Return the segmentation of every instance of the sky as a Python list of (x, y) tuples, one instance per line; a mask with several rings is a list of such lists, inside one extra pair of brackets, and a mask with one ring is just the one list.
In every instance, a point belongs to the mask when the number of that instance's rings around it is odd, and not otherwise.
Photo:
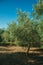
[(21, 9), (22, 11), (31, 12), (32, 12), (32, 5), (36, 3), (36, 0), (0, 0), (0, 28), (6, 28), (8, 26), (6, 25), (15, 20), (16, 20), (17, 16), (16, 11), (16, 9)]

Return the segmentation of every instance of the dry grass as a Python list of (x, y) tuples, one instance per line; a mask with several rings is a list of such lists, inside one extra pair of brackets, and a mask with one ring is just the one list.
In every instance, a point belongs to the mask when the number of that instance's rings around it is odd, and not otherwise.
[[(0, 46), (0, 65), (43, 65), (43, 55), (42, 51), (38, 53), (37, 51), (38, 47), (37, 49), (35, 48), (31, 48), (30, 51), (30, 52), (27, 56), (26, 53), (27, 49), (25, 47), (13, 46), (8, 46), (6, 47)], [(34, 51), (35, 49), (36, 49), (35, 54)], [(32, 50), (33, 50), (33, 51), (32, 52)]]

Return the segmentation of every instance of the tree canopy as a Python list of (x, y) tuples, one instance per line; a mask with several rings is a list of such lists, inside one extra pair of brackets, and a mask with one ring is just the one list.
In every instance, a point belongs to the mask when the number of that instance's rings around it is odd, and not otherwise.
[(33, 17), (32, 15), (33, 20), (32, 18), (31, 20), (31, 16), (30, 18), (28, 12), (23, 12), (22, 10), (18, 9), (17, 12), (17, 17), (16, 21), (11, 22), (13, 23), (8, 24), (8, 27), (4, 30), (5, 29), (0, 29), (0, 42), (4, 42), (3, 41), (7, 43), (8, 42), (16, 42), (17, 45), (26, 46), (29, 48), (35, 46), (33, 47), (37, 46), (35, 47), (40, 47), (40, 42), (43, 41), (43, 1), (42, 0), (38, 0), (36, 4), (34, 6), (33, 4), (33, 9), (34, 11), (32, 13)]

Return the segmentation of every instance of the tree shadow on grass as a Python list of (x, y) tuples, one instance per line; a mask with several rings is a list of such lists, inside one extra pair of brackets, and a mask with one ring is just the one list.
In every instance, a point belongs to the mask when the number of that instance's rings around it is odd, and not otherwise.
[(43, 56), (39, 56), (36, 54), (30, 54), (26, 55), (26, 53), (22, 52), (16, 52), (14, 53), (0, 53), (0, 65), (43, 65)]

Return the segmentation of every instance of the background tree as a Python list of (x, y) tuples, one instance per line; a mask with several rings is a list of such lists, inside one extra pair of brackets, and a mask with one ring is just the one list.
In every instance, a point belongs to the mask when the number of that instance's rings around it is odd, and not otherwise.
[[(43, 39), (43, 0), (38, 0), (36, 4), (35, 4), (33, 8), (34, 8), (33, 16), (34, 14), (33, 19), (35, 20), (32, 20), (36, 22), (36, 19), (38, 24), (37, 27), (36, 25), (38, 33), (40, 37), (41, 42)], [(36, 24), (36, 23), (35, 22), (35, 24)]]
[(33, 15), (38, 19), (39, 17), (39, 19), (43, 18), (43, 0), (37, 0), (37, 2), (33, 7), (34, 10)]
[(7, 30), (9, 32), (10, 42), (15, 42), (16, 35), (15, 34), (15, 33), (17, 26), (15, 22), (13, 22), (9, 24)]
[(2, 35), (3, 42), (7, 42), (5, 43), (9, 42), (9, 32), (5, 30)]
[(2, 40), (3, 42), (2, 35), (4, 31), (3, 29), (0, 29), (0, 42), (2, 42)]

